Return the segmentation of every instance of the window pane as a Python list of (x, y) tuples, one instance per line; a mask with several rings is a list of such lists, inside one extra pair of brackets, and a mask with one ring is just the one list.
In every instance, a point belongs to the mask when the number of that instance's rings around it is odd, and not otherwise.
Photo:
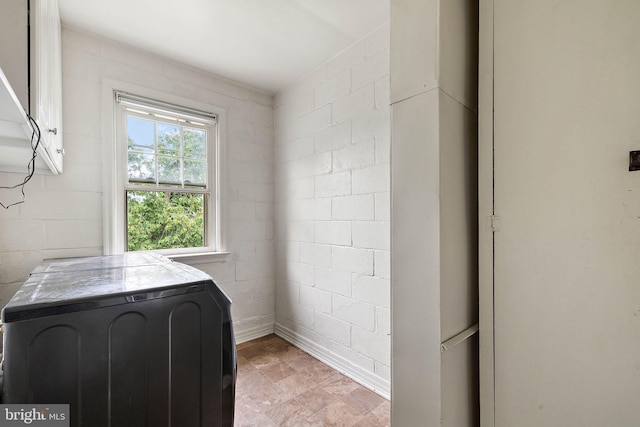
[(154, 122), (130, 116), (127, 116), (128, 150), (133, 150), (137, 151), (150, 152), (154, 152)]
[(176, 185), (180, 186), (182, 184), (181, 175), (181, 159), (178, 157), (158, 156), (158, 180), (160, 185)]
[(202, 187), (206, 186), (206, 182), (207, 170), (205, 161), (191, 160), (184, 159), (184, 180), (185, 186), (198, 186)]
[(206, 246), (204, 227), (205, 212), (204, 207), (205, 195), (173, 192), (135, 191), (127, 191), (127, 243), (128, 251), (151, 250), (175, 248), (201, 247)]
[(179, 126), (158, 122), (158, 153), (161, 154), (175, 155), (176, 156), (180, 155), (180, 141)]
[(184, 128), (183, 134), (184, 142), (184, 156), (189, 157), (203, 159), (206, 155), (206, 133), (204, 130), (189, 128)]
[(153, 155), (132, 152), (128, 152), (128, 176), (130, 182), (155, 182), (155, 156)]

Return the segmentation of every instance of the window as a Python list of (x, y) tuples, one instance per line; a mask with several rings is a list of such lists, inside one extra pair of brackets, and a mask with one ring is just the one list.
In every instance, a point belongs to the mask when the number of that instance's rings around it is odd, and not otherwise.
[(122, 92), (115, 92), (116, 110), (116, 172), (120, 175), (119, 196), (124, 202), (114, 215), (122, 216), (116, 222), (122, 224), (122, 251), (157, 250), (171, 253), (217, 251), (216, 233), (217, 201), (216, 186), (217, 118), (215, 114), (175, 105)]

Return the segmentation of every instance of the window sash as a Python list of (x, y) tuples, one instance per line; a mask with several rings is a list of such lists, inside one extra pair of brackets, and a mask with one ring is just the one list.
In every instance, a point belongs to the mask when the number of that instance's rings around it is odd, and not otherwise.
[(178, 248), (176, 247), (172, 248), (154, 249), (157, 251), (169, 251), (192, 250), (200, 250), (211, 247), (213, 243), (211, 241), (212, 237), (210, 231), (214, 224), (210, 224), (210, 205), (212, 197), (209, 191), (184, 191), (181, 189), (173, 187), (168, 189), (156, 189), (135, 187), (131, 188), (125, 188), (124, 195), (124, 216), (125, 226), (123, 231), (124, 247), (124, 251), (128, 253), (129, 239), (129, 207), (128, 192), (131, 191), (154, 193), (152, 192), (181, 194), (185, 193), (190, 194), (203, 194), (203, 245)]
[[(154, 126), (153, 146), (139, 145), (137, 149), (129, 150), (127, 145), (126, 153), (128, 166), (129, 162), (129, 154), (152, 156), (154, 167), (153, 178), (131, 178), (127, 172), (126, 181), (127, 185), (136, 185), (136, 183), (142, 187), (147, 188), (151, 185), (158, 187), (165, 185), (175, 188), (210, 188), (211, 177), (209, 157), (216, 152), (210, 147), (215, 145), (215, 133), (214, 124), (209, 124), (177, 123), (176, 125), (179, 129), (179, 139), (181, 144), (175, 155), (163, 154), (159, 147), (158, 124), (167, 123), (154, 116), (149, 117), (142, 112), (132, 111), (125, 107), (120, 109), (124, 138), (128, 139), (128, 116), (152, 122)], [(186, 156), (184, 152), (185, 143), (184, 138), (185, 130), (193, 129), (203, 131), (205, 135), (204, 157), (194, 157)], [(160, 176), (160, 158), (172, 158), (179, 161), (180, 182), (164, 181)], [(205, 163), (205, 183), (191, 183), (185, 182), (186, 162)], [(149, 147), (148, 151), (139, 147)]]

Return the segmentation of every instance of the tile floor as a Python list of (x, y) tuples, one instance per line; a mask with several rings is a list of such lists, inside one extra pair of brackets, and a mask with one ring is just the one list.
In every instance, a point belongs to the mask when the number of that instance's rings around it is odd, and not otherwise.
[(236, 387), (235, 427), (262, 427), (289, 426), (293, 427), (316, 426), (320, 427), (331, 426), (377, 427), (390, 425), (390, 402), (355, 382), (273, 334), (268, 336), (238, 345), (238, 375)]

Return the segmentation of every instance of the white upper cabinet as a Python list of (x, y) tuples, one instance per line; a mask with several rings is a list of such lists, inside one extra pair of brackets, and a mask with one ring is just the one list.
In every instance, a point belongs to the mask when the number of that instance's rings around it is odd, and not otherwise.
[(31, 139), (33, 128), (27, 117), (28, 113), (35, 121), (42, 137), (37, 148), (36, 172), (59, 174), (63, 169), (62, 112), (61, 51), (61, 31), (57, 0), (2, 0), (2, 13), (0, 13), (0, 171), (28, 173), (27, 167), (33, 155)]
[(61, 173), (63, 169), (62, 108), (61, 33), (60, 22), (57, 0), (31, 0), (31, 36), (34, 41), (31, 46), (31, 115), (36, 121), (41, 133), (41, 144), (46, 154), (41, 157), (54, 174)]

